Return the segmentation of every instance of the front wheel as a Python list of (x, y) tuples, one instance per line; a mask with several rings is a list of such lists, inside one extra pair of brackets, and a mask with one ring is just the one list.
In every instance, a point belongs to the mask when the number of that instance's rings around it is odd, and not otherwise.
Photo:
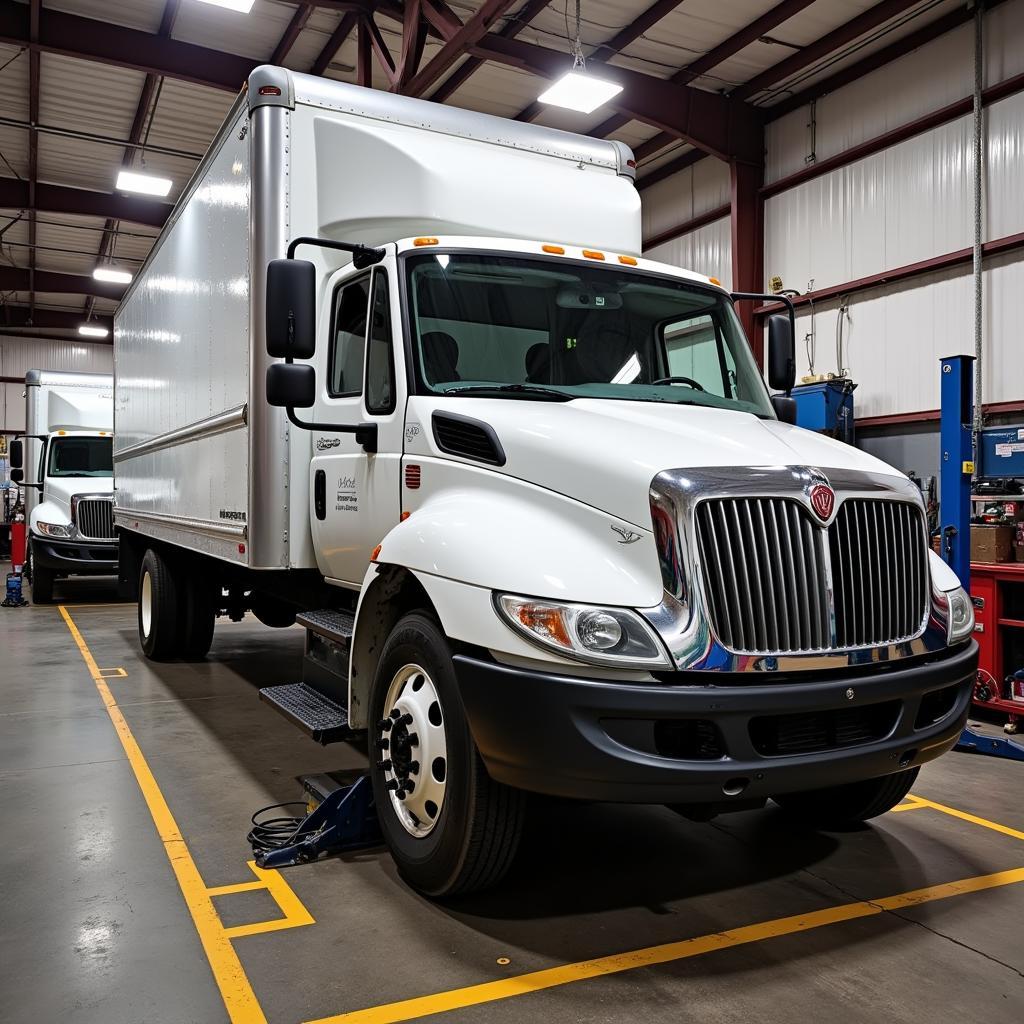
[(32, 599), (34, 604), (47, 604), (52, 603), (55, 574), (52, 570), (37, 564), (37, 560), (33, 556), (30, 549), (29, 561), (31, 572), (30, 578)]
[(919, 768), (915, 768), (881, 777), (819, 790), (777, 796), (772, 799), (788, 814), (807, 824), (819, 827), (843, 827), (862, 822), (885, 813), (900, 803), (910, 790), (918, 776)]
[(385, 644), (371, 690), (370, 756), (374, 796), (382, 831), (400, 873), (415, 888), (430, 896), (443, 897), (481, 890), (501, 880), (513, 861), (521, 834), (525, 794), (491, 781), (472, 738), (458, 689), (448, 642), (435, 622), (423, 613), (412, 613), (399, 620)]

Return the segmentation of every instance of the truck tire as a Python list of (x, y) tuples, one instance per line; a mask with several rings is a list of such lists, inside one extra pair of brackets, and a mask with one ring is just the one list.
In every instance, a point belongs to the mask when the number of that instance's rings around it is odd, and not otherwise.
[(53, 571), (37, 564), (36, 559), (30, 554), (29, 558), (31, 573), (30, 580), (32, 601), (36, 604), (49, 604), (53, 602), (53, 591), (55, 575)]
[(881, 777), (814, 791), (776, 796), (773, 800), (788, 814), (808, 824), (819, 827), (843, 827), (862, 822), (885, 813), (901, 802), (917, 779), (919, 768), (915, 768)]
[(473, 741), (460, 697), (448, 642), (436, 622), (425, 613), (406, 614), (394, 627), (384, 647), (371, 690), (369, 752), (374, 796), (382, 832), (401, 875), (416, 889), (432, 897), (445, 897), (477, 891), (497, 883), (509, 869), (518, 847), (523, 822), (525, 794), (492, 781)]
[(198, 661), (205, 658), (211, 646), (215, 627), (216, 611), (214, 604), (212, 587), (206, 579), (189, 575), (179, 580), (179, 598), (182, 612), (181, 633), (181, 656), (186, 661)]
[(155, 661), (169, 660), (178, 654), (181, 646), (181, 616), (179, 612), (176, 581), (166, 559), (153, 549), (147, 549), (141, 565), (138, 604), (138, 627), (140, 644), (146, 657)]

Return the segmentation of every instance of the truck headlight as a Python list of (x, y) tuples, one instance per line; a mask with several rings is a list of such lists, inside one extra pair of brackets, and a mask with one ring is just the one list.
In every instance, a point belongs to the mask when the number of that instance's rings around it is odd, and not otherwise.
[(964, 589), (961, 587), (945, 593), (948, 604), (948, 630), (947, 639), (950, 644), (960, 641), (971, 635), (974, 629), (975, 623), (972, 600)]
[(37, 521), (35, 525), (39, 532), (47, 536), (58, 538), (71, 538), (71, 528), (69, 525), (49, 523), (42, 521)]
[(495, 594), (495, 606), (501, 616), (518, 632), (532, 642), (573, 659), (598, 664), (613, 664), (620, 667), (671, 668), (668, 656), (651, 626), (636, 613), (628, 610), (539, 600), (508, 594)]

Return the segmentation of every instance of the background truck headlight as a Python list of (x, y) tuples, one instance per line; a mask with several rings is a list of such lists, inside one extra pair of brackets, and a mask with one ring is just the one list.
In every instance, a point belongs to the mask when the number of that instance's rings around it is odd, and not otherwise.
[(613, 664), (621, 667), (672, 668), (667, 654), (654, 631), (639, 615), (629, 610), (553, 602), (506, 594), (495, 594), (495, 605), (501, 616), (518, 632), (532, 642), (572, 659), (597, 664)]
[(963, 640), (973, 632), (975, 623), (972, 600), (962, 587), (946, 593), (949, 613), (948, 636), (948, 642), (953, 643)]
[(49, 523), (42, 521), (37, 521), (35, 525), (36, 529), (44, 535), (56, 538), (71, 538), (71, 527), (67, 525)]

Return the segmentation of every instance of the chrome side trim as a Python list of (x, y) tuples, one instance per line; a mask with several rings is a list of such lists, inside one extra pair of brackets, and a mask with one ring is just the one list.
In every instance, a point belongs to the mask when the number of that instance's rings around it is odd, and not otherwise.
[[(702, 557), (694, 524), (694, 509), (700, 501), (711, 498), (791, 498), (811, 508), (805, 491), (824, 474), (818, 469), (795, 466), (666, 470), (653, 479), (650, 498), (665, 591), (661, 605), (640, 611), (661, 635), (678, 670), (718, 672), (811, 672), (865, 664), (897, 661), (946, 649), (947, 630), (943, 606), (934, 593), (920, 630), (914, 637), (880, 646), (770, 655), (729, 651), (711, 631), (708, 601), (702, 585)], [(827, 476), (838, 497), (830, 524), (844, 501), (853, 498), (871, 498), (913, 503), (924, 514), (920, 493), (909, 480), (896, 476), (828, 470)], [(740, 588), (747, 566), (731, 566), (730, 573)], [(673, 532), (666, 529), (669, 521), (677, 526)], [(818, 556), (829, 559), (827, 547)], [(790, 587), (786, 599), (797, 595)], [(801, 583), (797, 572), (794, 586)]]
[(184, 516), (115, 507), (114, 512), (115, 524), (133, 529), (139, 521), (163, 524), (177, 528), (196, 531), (212, 535), (246, 539), (248, 532), (247, 524), (226, 523)]
[(247, 405), (244, 404), (233, 408), (127, 447), (114, 454), (113, 459), (115, 464), (136, 457), (244, 427), (247, 422)]

